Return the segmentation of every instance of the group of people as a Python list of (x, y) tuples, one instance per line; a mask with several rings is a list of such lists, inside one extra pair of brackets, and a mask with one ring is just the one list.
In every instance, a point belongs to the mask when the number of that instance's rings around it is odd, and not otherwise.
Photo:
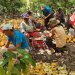
[[(47, 44), (48, 48), (52, 48), (51, 47), (56, 51), (54, 52), (64, 52), (60, 50), (60, 49), (66, 45), (66, 34), (64, 29), (62, 25), (62, 23), (65, 24), (64, 14), (61, 8), (58, 9), (56, 14), (54, 19), (54, 14), (52, 10), (49, 6), (44, 5), (43, 4), (41, 8), (44, 16), (43, 15), (44, 21), (44, 27), (42, 31), (40, 30), (42, 33), (46, 38), (45, 43)], [(23, 19), (24, 19), (20, 25), (20, 31), (16, 30), (11, 26), (13, 25), (7, 24), (3, 25), (2, 29), (1, 27), (3, 33), (8, 37), (8, 40), (6, 44), (5, 49), (10, 51), (14, 51), (20, 48), (23, 49), (25, 49), (28, 53), (29, 49), (30, 51), (29, 40), (28, 41), (29, 37), (32, 37), (32, 32), (36, 31), (39, 32), (35, 29), (40, 28), (41, 24), (37, 21), (35, 19), (32, 15), (32, 13), (33, 12), (29, 11), (28, 12), (22, 15)], [(11, 42), (13, 42), (11, 43), (15, 46), (13, 47), (11, 47), (9, 46)], [(44, 33), (45, 30), (49, 32), (50, 33)], [(72, 15), (71, 17), (73, 17)]]

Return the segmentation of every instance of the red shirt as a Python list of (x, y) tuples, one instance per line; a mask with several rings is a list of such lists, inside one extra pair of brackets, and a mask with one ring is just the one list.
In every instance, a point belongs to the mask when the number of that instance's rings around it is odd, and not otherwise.
[(70, 18), (70, 23), (72, 26), (75, 25), (75, 13), (71, 15)]

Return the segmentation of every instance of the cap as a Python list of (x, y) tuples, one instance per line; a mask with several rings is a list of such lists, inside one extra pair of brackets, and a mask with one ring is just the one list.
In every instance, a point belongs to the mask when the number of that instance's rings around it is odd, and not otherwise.
[(24, 17), (22, 18), (29, 18), (29, 15), (26, 13), (25, 12), (22, 16)]
[(1, 29), (3, 30), (7, 30), (12, 29), (12, 25), (10, 24), (6, 24), (2, 26)]

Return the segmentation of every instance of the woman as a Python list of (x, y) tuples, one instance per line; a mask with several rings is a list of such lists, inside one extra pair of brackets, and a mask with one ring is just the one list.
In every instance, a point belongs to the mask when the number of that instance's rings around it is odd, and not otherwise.
[(33, 30), (33, 26), (32, 22), (29, 18), (29, 16), (26, 12), (23, 16), (24, 22), (23, 20), (20, 26), (22, 32), (32, 32)]
[[(5, 24), (5, 26), (4, 24), (2, 28), (1, 28), (4, 34), (7, 36), (8, 40), (6, 44), (5, 48), (10, 51), (16, 51), (18, 49), (24, 49), (28, 50), (29, 48), (28, 40), (27, 39), (25, 35), (21, 32), (17, 30), (15, 30), (11, 27), (13, 26), (9, 24)], [(11, 47), (9, 46), (11, 42), (13, 42), (11, 43), (15, 46), (13, 47)]]

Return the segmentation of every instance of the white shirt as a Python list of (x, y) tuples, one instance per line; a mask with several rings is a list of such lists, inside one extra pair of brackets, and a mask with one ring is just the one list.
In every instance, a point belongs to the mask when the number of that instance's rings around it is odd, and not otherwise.
[(23, 20), (21, 24), (20, 23), (21, 32), (26, 32), (24, 31), (31, 32), (33, 31), (33, 27), (32, 22), (29, 18), (29, 25), (27, 25)]

